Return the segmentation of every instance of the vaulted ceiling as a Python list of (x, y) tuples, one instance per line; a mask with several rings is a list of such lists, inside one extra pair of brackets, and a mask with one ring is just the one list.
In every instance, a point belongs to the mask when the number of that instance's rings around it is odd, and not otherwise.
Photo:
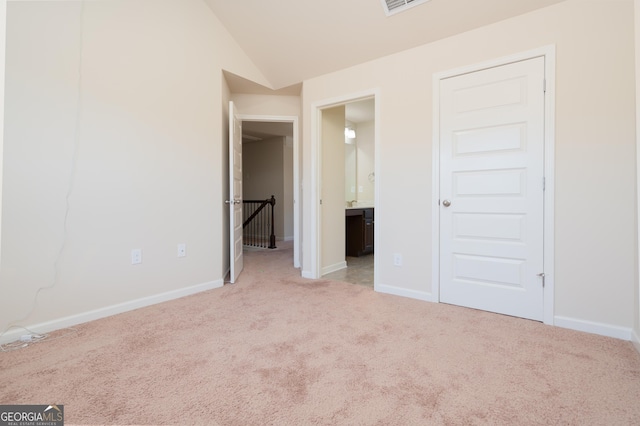
[[(271, 89), (281, 89), (297, 85), (306, 79), (342, 69), (470, 30), (563, 1), (556, 0), (432, 0), (387, 18), (381, 0), (204, 0), (243, 49), (271, 83)], [(240, 86), (241, 81), (235, 81), (236, 85)]]

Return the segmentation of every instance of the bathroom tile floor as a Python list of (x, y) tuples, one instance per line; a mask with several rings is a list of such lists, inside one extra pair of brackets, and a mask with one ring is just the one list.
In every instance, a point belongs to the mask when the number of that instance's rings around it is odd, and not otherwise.
[(358, 257), (346, 257), (347, 268), (324, 275), (322, 278), (347, 282), (360, 285), (367, 286), (373, 288), (374, 282), (374, 255), (372, 254)]

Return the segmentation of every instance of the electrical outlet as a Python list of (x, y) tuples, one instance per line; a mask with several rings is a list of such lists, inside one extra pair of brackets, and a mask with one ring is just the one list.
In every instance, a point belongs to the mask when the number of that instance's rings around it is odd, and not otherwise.
[(186, 255), (186, 245), (185, 243), (181, 243), (177, 245), (177, 256), (180, 257), (185, 257)]
[(396, 252), (393, 256), (393, 262), (394, 266), (402, 266), (402, 255), (397, 253)]
[(132, 249), (131, 254), (131, 264), (133, 265), (142, 263), (142, 253), (141, 249)]

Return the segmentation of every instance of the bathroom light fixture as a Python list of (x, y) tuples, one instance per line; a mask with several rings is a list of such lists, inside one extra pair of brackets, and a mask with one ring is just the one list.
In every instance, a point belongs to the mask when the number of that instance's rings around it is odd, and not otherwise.
[(355, 139), (356, 137), (356, 133), (354, 129), (347, 127), (345, 129), (345, 137), (348, 139)]

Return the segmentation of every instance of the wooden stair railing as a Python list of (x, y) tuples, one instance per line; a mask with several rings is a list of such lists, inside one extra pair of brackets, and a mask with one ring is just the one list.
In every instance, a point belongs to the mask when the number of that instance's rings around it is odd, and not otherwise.
[[(244, 217), (243, 228), (243, 244), (249, 246), (276, 249), (276, 239), (274, 231), (274, 208), (276, 201), (272, 194), (271, 198), (264, 200), (243, 200), (243, 213)], [(265, 208), (270, 205), (270, 209)]]

